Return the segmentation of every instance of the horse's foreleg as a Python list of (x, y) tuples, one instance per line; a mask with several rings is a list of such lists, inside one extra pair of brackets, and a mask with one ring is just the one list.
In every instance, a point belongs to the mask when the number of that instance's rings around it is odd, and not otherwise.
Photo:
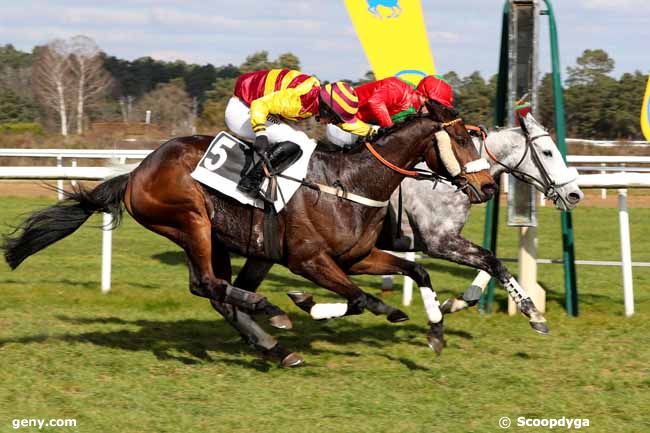
[[(536, 331), (546, 335), (549, 331), (543, 314), (538, 311), (530, 297), (498, 258), (489, 251), (459, 236), (446, 238), (441, 245), (445, 247), (427, 249), (427, 254), (432, 256), (446, 259), (456, 263), (473, 267), (497, 278), (524, 315), (529, 318), (531, 327)], [(489, 279), (484, 274), (477, 277), (470, 288), (465, 294), (454, 299), (450, 299), (444, 302), (442, 308), (444, 314), (459, 311), (477, 303)]]
[(259, 287), (268, 274), (274, 263), (263, 259), (252, 258), (248, 258), (238, 274), (234, 284), (235, 286), (247, 291), (256, 292)]
[(396, 274), (409, 276), (418, 284), (429, 321), (430, 329), (428, 335), (429, 345), (436, 353), (440, 354), (444, 346), (443, 319), (436, 293), (432, 288), (430, 277), (422, 265), (385, 252), (376, 248), (375, 247), (366, 258), (350, 267), (349, 272), (353, 274), (386, 275), (385, 274), (397, 275)]

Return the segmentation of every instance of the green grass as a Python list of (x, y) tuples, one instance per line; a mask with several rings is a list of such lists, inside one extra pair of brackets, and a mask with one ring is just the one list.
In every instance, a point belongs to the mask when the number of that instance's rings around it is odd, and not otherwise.
[[(396, 326), (370, 314), (327, 322), (314, 322), (288, 303), (287, 289), (303, 289), (315, 292), (320, 300), (333, 299), (329, 293), (277, 267), (261, 290), (290, 314), (295, 326), (291, 331), (272, 331), (288, 347), (300, 352), (308, 360), (304, 368), (286, 371), (257, 357), (210, 307), (207, 301), (189, 294), (183, 255), (172, 243), (141, 228), (130, 219), (114, 233), (113, 290), (108, 296), (99, 294), (100, 255), (100, 218), (94, 218), (76, 234), (27, 260), (15, 273), (3, 263), (0, 267), (0, 432), (13, 431), (10, 420), (25, 418), (76, 418), (78, 427), (40, 430), (55, 432), (497, 432), (499, 417), (590, 418), (590, 433), (648, 432), (650, 399), (650, 333), (650, 268), (635, 268), (634, 275), (637, 314), (632, 318), (623, 317), (620, 269), (578, 266), (581, 317), (569, 318), (563, 312), (562, 266), (540, 266), (540, 281), (548, 290), (548, 319), (553, 335), (545, 338), (534, 334), (523, 317), (511, 317), (499, 312), (485, 317), (472, 310), (448, 317), (446, 327), (448, 346), (439, 358), (425, 346), (426, 319), (418, 296), (407, 310), (412, 320)], [(619, 259), (617, 210), (582, 208), (574, 212), (578, 259)], [(463, 291), (475, 272), (447, 263), (423, 259), (441, 298)], [(559, 213), (545, 208), (540, 211), (540, 257), (561, 256)], [(650, 209), (631, 209), (633, 260), (650, 261), (645, 235), (649, 232)], [(0, 198), (0, 222), (16, 223), (19, 215), (50, 202), (44, 199)], [(499, 254), (514, 257), (517, 240), (515, 230), (501, 227)], [(477, 207), (465, 232), (470, 239), (481, 240), (483, 208)], [(356, 280), (369, 291), (378, 293), (379, 278), (362, 276)], [(501, 312), (505, 305), (504, 290), (498, 289), (496, 301)], [(514, 426), (510, 431), (533, 432), (549, 430)], [(398, 291), (387, 301), (398, 306), (401, 297)], [(243, 262), (240, 258), (233, 260), (237, 271)]]

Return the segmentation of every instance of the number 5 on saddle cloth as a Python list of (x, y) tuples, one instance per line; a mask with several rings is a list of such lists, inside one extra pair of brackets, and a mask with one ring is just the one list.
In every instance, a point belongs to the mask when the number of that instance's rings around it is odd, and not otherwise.
[[(250, 196), (238, 190), (237, 187), (243, 175), (249, 172), (259, 160), (259, 156), (253, 151), (250, 145), (231, 135), (226, 132), (220, 132), (211, 143), (195, 169), (191, 174), (194, 179), (207, 186), (242, 203), (264, 209), (264, 201)], [(283, 172), (286, 176), (294, 179), (303, 180), (306, 176), (309, 160), (316, 147), (316, 142), (312, 140), (302, 140), (301, 146), (302, 154), (298, 160)], [(275, 210), (279, 213), (301, 185), (297, 182), (283, 177), (276, 177), (278, 184), (278, 193), (274, 203)], [(267, 188), (268, 178), (262, 186), (263, 191)]]

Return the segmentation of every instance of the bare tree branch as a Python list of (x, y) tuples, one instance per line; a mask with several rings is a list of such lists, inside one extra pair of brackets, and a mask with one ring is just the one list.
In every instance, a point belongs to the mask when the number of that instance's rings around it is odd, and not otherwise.
[(68, 136), (68, 114), (70, 107), (73, 78), (71, 71), (70, 55), (69, 48), (66, 42), (60, 39), (56, 39), (37, 50), (37, 56), (32, 68), (32, 82), (35, 94), (42, 104), (48, 109), (58, 113), (62, 136)]
[(113, 81), (110, 75), (104, 68), (100, 49), (92, 39), (81, 34), (70, 39), (69, 45), (71, 54), (71, 68), (76, 80), (76, 103), (77, 133), (82, 135), (85, 109), (98, 101), (105, 95), (112, 85)]

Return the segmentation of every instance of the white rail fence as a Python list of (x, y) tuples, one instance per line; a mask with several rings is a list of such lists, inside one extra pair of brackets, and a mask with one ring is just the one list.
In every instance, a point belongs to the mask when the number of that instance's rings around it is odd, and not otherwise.
[[(619, 224), (621, 244), (621, 262), (603, 261), (575, 261), (579, 264), (610, 266), (622, 266), (625, 307), (625, 314), (631, 316), (634, 312), (632, 266), (650, 266), (650, 263), (632, 262), (629, 229), (629, 217), (627, 207), (627, 188), (650, 188), (650, 174), (645, 170), (630, 172), (635, 169), (644, 169), (639, 165), (650, 164), (650, 157), (630, 156), (589, 156), (573, 155), (568, 157), (569, 163), (605, 164), (605, 168), (598, 166), (575, 167), (580, 171), (599, 171), (603, 172), (616, 170), (616, 173), (580, 174), (578, 181), (581, 188), (603, 188), (618, 189), (619, 201)], [(77, 159), (105, 159), (125, 164), (127, 160), (140, 160), (145, 158), (152, 150), (118, 150), (30, 149), (0, 149), (0, 157), (17, 157), (56, 158), (57, 167), (38, 166), (26, 167), (0, 167), (0, 180), (58, 180), (62, 189), (64, 180), (101, 180), (122, 173), (125, 169), (118, 167), (77, 167)], [(109, 293), (111, 286), (111, 258), (112, 232), (104, 229), (102, 240), (102, 261), (101, 288), (103, 293)], [(403, 304), (409, 305), (412, 298), (412, 281), (405, 276), (404, 283)], [(111, 214), (103, 214), (103, 226), (110, 226), (112, 222)], [(539, 258), (538, 263), (555, 263), (560, 261)], [(392, 283), (385, 278), (382, 284), (382, 288), (389, 288)], [(414, 260), (416, 254), (408, 254), (407, 258)], [(63, 166), (66, 160), (70, 160), (70, 166)], [(626, 164), (612, 168), (612, 164)]]
[[(100, 181), (124, 172), (119, 166), (111, 167), (77, 167), (77, 159), (104, 159), (124, 164), (129, 160), (143, 160), (152, 150), (70, 149), (20, 149), (6, 148), (0, 150), (0, 157), (56, 158), (57, 166), (26, 166), (0, 167), (0, 180), (57, 180), (58, 196), (59, 200), (63, 199), (63, 180), (83, 180)], [(112, 239), (112, 231), (103, 229), (102, 240), (101, 292), (108, 293), (111, 287)], [(103, 214), (103, 227), (110, 227), (113, 221), (111, 214)], [(69, 160), (71, 166), (63, 166)]]
[[(9, 148), (0, 149), (0, 157), (13, 157), (52, 158), (56, 159), (56, 167), (63, 168), (69, 159), (70, 167), (77, 167), (78, 159), (106, 159), (114, 161), (121, 164), (125, 164), (129, 160), (142, 160), (153, 150), (128, 150), (106, 149), (33, 149)], [(85, 177), (78, 177), (74, 178), (75, 174), (81, 175), (82, 171), (76, 171), (65, 170), (61, 170), (62, 177), (37, 177), (33, 179), (48, 180), (57, 180), (57, 186), (59, 191), (63, 190), (63, 180), (99, 180)], [(51, 171), (44, 170), (50, 167), (42, 167), (44, 173), (55, 175), (59, 172), (55, 170)], [(86, 167), (87, 171), (92, 171), (92, 169), (98, 167)], [(63, 194), (59, 192), (58, 197), (61, 201)], [(18, 174), (24, 173), (24, 170), (17, 170)], [(14, 167), (17, 169), (24, 169), (27, 167)], [(11, 175), (8, 170), (6, 175)], [(11, 179), (7, 177), (2, 177), (5, 179)]]

